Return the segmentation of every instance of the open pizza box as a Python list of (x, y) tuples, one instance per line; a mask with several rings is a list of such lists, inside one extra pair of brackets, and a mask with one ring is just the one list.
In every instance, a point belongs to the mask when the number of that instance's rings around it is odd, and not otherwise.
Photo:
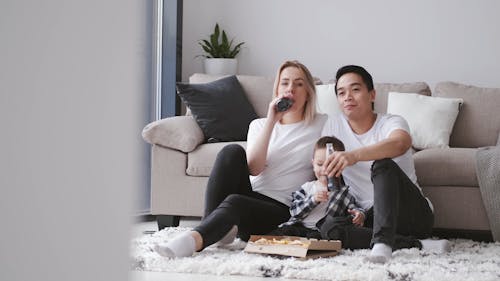
[(306, 259), (324, 257), (329, 257), (337, 255), (341, 249), (341, 241), (337, 240), (320, 240), (294, 236), (281, 236), (259, 235), (252, 235), (249, 240), (244, 250), (246, 252), (253, 253), (288, 256), (295, 257), (302, 259)]

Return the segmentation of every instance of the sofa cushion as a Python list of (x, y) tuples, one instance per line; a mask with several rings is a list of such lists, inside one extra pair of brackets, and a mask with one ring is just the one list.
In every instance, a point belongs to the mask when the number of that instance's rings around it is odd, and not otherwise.
[(409, 125), (412, 138), (413, 147), (417, 149), (435, 148), (439, 147), (443, 148), (448, 147), (451, 132), (459, 111), (460, 106), (463, 100), (456, 98), (449, 98), (433, 97), (410, 93), (389, 92), (387, 112), (393, 114), (399, 115), (405, 118)]
[(200, 128), (192, 116), (176, 116), (175, 117), (165, 118), (151, 123), (145, 126), (142, 132), (143, 139), (152, 144), (156, 144), (185, 152), (189, 152), (193, 150), (204, 141), (204, 135)]
[(177, 92), (187, 107), (189, 107), (196, 121), (201, 128), (208, 142), (235, 141), (239, 141), (246, 140), (248, 130), (248, 126), (253, 119), (258, 118), (252, 106), (249, 102), (236, 76), (229, 76), (207, 83), (201, 84), (177, 83)]
[[(237, 78), (241, 85), (250, 103), (259, 117), (265, 117), (267, 114), (268, 106), (272, 98), (273, 92), (274, 83), (274, 79), (268, 77), (258, 76), (241, 75), (237, 75)], [(206, 74), (196, 73), (189, 78), (189, 82), (194, 84), (201, 83), (207, 83), (219, 79), (224, 76), (215, 76)]]
[(453, 82), (441, 82), (436, 85), (433, 95), (440, 97), (447, 97), (462, 98), (464, 102), (456, 122), (450, 138), (450, 146), (455, 147), (478, 147), (495, 145), (500, 131), (500, 115), (498, 111), (500, 103), (500, 88), (484, 88), (460, 84)]
[(415, 153), (413, 157), (415, 164), (415, 168), (418, 182), (420, 186), (471, 186), (478, 187), (478, 183), (476, 173), (476, 153), (477, 149), (471, 148), (436, 148), (434, 149), (426, 149)]
[(198, 146), (198, 148), (188, 154), (188, 161), (187, 165), (186, 174), (190, 176), (209, 176), (213, 167), (216, 157), (219, 151), (225, 146), (233, 143), (238, 144), (245, 148), (246, 148), (246, 142), (221, 142), (219, 143), (209, 143)]
[(431, 92), (429, 86), (424, 82), (415, 82), (413, 83), (375, 83), (374, 86), (376, 93), (375, 101), (374, 106), (374, 111), (378, 113), (386, 113), (387, 111), (388, 93), (391, 92), (414, 93), (421, 94), (421, 95), (430, 96)]

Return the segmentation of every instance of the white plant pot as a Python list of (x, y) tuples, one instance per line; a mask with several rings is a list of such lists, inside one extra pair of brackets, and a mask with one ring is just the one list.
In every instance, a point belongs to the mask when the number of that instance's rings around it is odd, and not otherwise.
[(204, 69), (206, 74), (215, 75), (233, 75), (237, 74), (237, 59), (227, 58), (206, 58), (204, 61)]

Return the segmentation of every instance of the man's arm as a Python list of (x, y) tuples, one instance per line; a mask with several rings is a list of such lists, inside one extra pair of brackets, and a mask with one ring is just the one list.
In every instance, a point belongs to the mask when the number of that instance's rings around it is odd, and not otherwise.
[(387, 158), (393, 158), (402, 155), (411, 147), (412, 142), (410, 134), (402, 129), (397, 129), (392, 131), (387, 138), (377, 143), (363, 147), (350, 151), (335, 151), (325, 162), (325, 171), (327, 171), (328, 176), (340, 176), (345, 167), (353, 165), (360, 161), (372, 161)]
[(395, 129), (389, 136), (389, 137), (377, 143), (354, 150), (348, 153), (354, 154), (355, 162), (362, 161), (369, 161), (378, 160), (386, 158), (393, 158), (399, 156), (403, 154), (410, 148), (412, 143), (411, 136), (405, 131), (401, 129)]

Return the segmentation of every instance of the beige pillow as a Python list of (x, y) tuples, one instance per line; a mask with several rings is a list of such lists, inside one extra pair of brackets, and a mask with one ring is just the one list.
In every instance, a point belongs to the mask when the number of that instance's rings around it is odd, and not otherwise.
[(192, 151), (204, 141), (204, 134), (192, 116), (176, 116), (159, 120), (146, 125), (142, 132), (143, 139), (149, 143), (179, 150), (187, 153)]
[(463, 103), (463, 99), (457, 98), (445, 98), (425, 96), (413, 93), (406, 93), (390, 92), (388, 98), (387, 113), (399, 115), (406, 119), (410, 128), (414, 148), (418, 149), (435, 148), (444, 148), (449, 147), (449, 139), (456, 119), (459, 112), (460, 105)]

